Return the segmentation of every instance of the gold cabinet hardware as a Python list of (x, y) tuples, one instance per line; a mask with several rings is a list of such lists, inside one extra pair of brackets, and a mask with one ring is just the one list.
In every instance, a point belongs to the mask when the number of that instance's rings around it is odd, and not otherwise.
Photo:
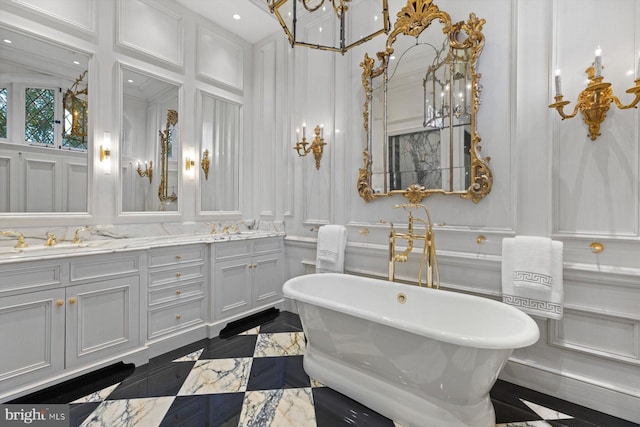
[(476, 239), (476, 243), (479, 245), (485, 243), (485, 241), (488, 239), (483, 235), (479, 235)]
[(56, 301), (56, 306), (59, 307), (63, 306), (64, 304), (64, 300), (60, 299)]
[(359, 233), (360, 234), (364, 236), (368, 236), (369, 234), (370, 233), (368, 228), (364, 228), (360, 230)]
[(181, 293), (181, 290), (177, 290), (176, 293), (176, 295), (181, 295), (182, 291)]
[(589, 246), (594, 254), (598, 254), (604, 251), (604, 247), (601, 243), (597, 242), (592, 242)]
[(176, 275), (177, 278), (180, 278), (181, 277), (181, 273), (179, 272), (177, 272)]
[(78, 301), (77, 300), (75, 297), (71, 297), (71, 299), (70, 297), (68, 301), (69, 303), (70, 304), (74, 304)]
[(180, 260), (182, 259), (182, 256), (178, 255), (176, 255), (175, 259), (179, 261)]
[(181, 319), (181, 315), (179, 313), (177, 316), (176, 314), (176, 319), (179, 320)]

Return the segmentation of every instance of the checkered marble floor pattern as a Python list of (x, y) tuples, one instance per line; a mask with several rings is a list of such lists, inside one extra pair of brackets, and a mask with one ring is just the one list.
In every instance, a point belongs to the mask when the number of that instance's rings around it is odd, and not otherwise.
[[(340, 426), (399, 427), (397, 423), (309, 378), (303, 370), (304, 338), (298, 315), (281, 311), (275, 319), (226, 339), (217, 338), (201, 341), (153, 359), (146, 365), (136, 368), (123, 380), (85, 396), (70, 401), (71, 426), (94, 427), (216, 426), (261, 427), (336, 427)], [(496, 413), (498, 427), (582, 426), (623, 427), (636, 425), (498, 380), (491, 393)]]

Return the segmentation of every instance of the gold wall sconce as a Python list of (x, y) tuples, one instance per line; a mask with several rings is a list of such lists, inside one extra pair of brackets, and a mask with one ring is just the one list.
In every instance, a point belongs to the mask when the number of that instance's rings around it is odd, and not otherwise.
[(209, 167), (210, 163), (209, 158), (209, 153), (208, 149), (205, 149), (203, 153), (202, 159), (200, 163), (205, 176), (205, 180), (208, 180)]
[(592, 141), (596, 140), (600, 133), (600, 125), (604, 120), (612, 102), (621, 110), (635, 108), (640, 101), (640, 57), (638, 63), (635, 80), (635, 86), (625, 91), (635, 96), (635, 98), (629, 105), (623, 105), (620, 101), (618, 97), (614, 95), (611, 87), (611, 83), (603, 81), (602, 70), (601, 49), (598, 47), (593, 65), (584, 70), (590, 80), (587, 86), (578, 96), (578, 100), (572, 113), (567, 115), (564, 111), (564, 107), (570, 103), (570, 101), (564, 101), (561, 88), (560, 72), (556, 69), (555, 80), (555, 102), (548, 106), (557, 110), (563, 120), (575, 117), (578, 111), (582, 112), (583, 120), (589, 129), (589, 136)]
[[(317, 125), (314, 130), (314, 138), (310, 146), (306, 146), (310, 144), (306, 141), (306, 124), (303, 124), (303, 136), (301, 140), (297, 142), (293, 148), (297, 151), (298, 156), (302, 157), (312, 152), (314, 156), (316, 169), (319, 170), (324, 146), (327, 145), (324, 141), (323, 136), (323, 125)], [(299, 129), (296, 129), (296, 133), (299, 134)]]
[(143, 171), (141, 167), (141, 163), (142, 162), (138, 161), (137, 166), (137, 172), (140, 177), (148, 177), (150, 183), (152, 182), (153, 170), (153, 161), (147, 162), (145, 160), (145, 170)]
[(184, 163), (185, 169), (185, 173), (186, 177), (190, 180), (195, 180), (196, 168), (195, 169), (196, 160), (195, 151), (193, 147), (188, 147), (185, 151), (185, 159)]
[(111, 174), (111, 132), (105, 131), (103, 135), (103, 142), (100, 146), (100, 150), (99, 155), (100, 161), (102, 164), (103, 170), (105, 174)]
[(185, 163), (185, 169), (186, 171), (190, 171), (193, 166), (195, 165), (195, 161), (192, 159), (188, 157), (187, 156)]
[(100, 161), (103, 162), (106, 160), (109, 160), (111, 154), (111, 150), (107, 148), (105, 148), (102, 144), (100, 147)]

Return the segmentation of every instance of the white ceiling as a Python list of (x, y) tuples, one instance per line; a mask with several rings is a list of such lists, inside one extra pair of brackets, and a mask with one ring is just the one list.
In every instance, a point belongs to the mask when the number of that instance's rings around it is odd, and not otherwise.
[[(267, 0), (173, 0), (179, 3), (223, 28), (237, 35), (252, 44), (275, 32), (282, 30), (276, 18), (269, 11), (267, 5)], [(238, 14), (241, 18), (236, 21), (233, 17), (234, 14)]]

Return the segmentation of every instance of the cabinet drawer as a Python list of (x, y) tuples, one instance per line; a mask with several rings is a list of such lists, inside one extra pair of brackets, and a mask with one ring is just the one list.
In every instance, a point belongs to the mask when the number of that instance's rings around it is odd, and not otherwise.
[(152, 287), (164, 284), (173, 283), (178, 283), (184, 281), (188, 281), (192, 279), (202, 278), (204, 275), (204, 267), (203, 263), (198, 265), (186, 265), (181, 267), (162, 270), (156, 270), (149, 273), (149, 286)]
[(8, 266), (3, 266), (1, 270), (0, 279), (0, 293), (8, 291), (17, 290), (23, 292), (28, 289), (32, 290), (35, 288), (55, 286), (61, 284), (61, 272), (62, 268), (60, 264), (40, 265), (34, 265), (28, 262), (27, 266), (16, 268)]
[(198, 295), (204, 295), (204, 281), (196, 281), (198, 282), (193, 282), (176, 285), (172, 285), (164, 287), (157, 287), (149, 292), (149, 300), (148, 302), (149, 306), (167, 302), (172, 302)]
[(148, 323), (148, 338), (150, 339), (204, 322), (205, 316), (205, 303), (204, 295), (200, 297), (170, 305), (150, 309)]
[(251, 254), (251, 241), (239, 241), (237, 242), (223, 242), (215, 243), (215, 258), (219, 260), (229, 258), (240, 256), (247, 256)]
[(254, 254), (259, 254), (267, 252), (272, 252), (280, 250), (281, 246), (282, 238), (261, 238), (253, 240), (253, 250)]
[(81, 261), (71, 261), (70, 279), (72, 283), (86, 280), (107, 278), (125, 274), (133, 274), (139, 272), (139, 256), (137, 255), (102, 255), (98, 257), (92, 257), (89, 259)]
[(192, 262), (204, 262), (205, 258), (205, 246), (177, 246), (171, 248), (161, 249), (152, 251), (149, 255), (149, 266), (154, 267), (176, 265)]

